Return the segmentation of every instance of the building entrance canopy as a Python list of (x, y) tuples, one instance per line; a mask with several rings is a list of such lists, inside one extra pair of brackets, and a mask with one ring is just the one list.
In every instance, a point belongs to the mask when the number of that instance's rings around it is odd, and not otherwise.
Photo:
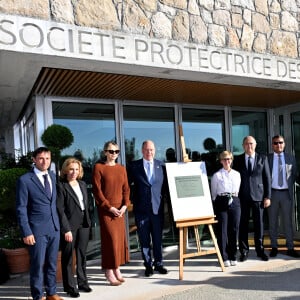
[[(223, 105), (274, 107), (297, 102), (299, 98), (300, 64), (298, 60), (228, 49), (212, 47), (162, 39), (153, 39), (142, 36), (94, 29), (10, 15), (0, 15), (0, 68), (5, 71), (0, 74), (1, 116), (2, 127), (15, 122), (29, 96), (35, 94), (81, 97), (81, 89), (70, 90), (68, 94), (59, 89), (54, 93), (53, 89), (34, 89), (41, 84), (35, 81), (40, 78), (50, 86), (59, 84), (57, 79), (66, 80), (66, 74), (70, 72), (69, 76), (77, 78), (82, 89), (90, 84), (89, 78), (108, 80), (115, 90), (121, 91), (116, 96), (120, 99), (125, 99)], [(99, 98), (107, 97), (111, 99), (116, 97), (113, 91), (107, 96), (100, 88), (98, 93), (84, 96)], [(45, 78), (40, 72), (45, 67), (52, 72), (53, 77)], [(81, 82), (84, 76), (85, 81)]]

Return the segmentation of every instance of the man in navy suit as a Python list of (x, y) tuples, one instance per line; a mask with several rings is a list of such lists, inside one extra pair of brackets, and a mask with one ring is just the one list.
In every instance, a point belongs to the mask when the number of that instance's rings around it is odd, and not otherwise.
[[(153, 268), (161, 274), (167, 274), (167, 269), (163, 266), (162, 247), (162, 238), (164, 211), (164, 202), (163, 200), (167, 194), (167, 184), (165, 168), (162, 161), (154, 159), (155, 153), (155, 147), (153, 142), (149, 140), (143, 142), (142, 149), (143, 158), (131, 163), (128, 170), (129, 176), (128, 174), (129, 181), (132, 191), (132, 201), (139, 240), (141, 245), (142, 257), (144, 261), (145, 271), (145, 276), (148, 277), (153, 275)], [(152, 240), (154, 262), (152, 261), (151, 250), (151, 242)]]
[[(48, 172), (51, 162), (51, 152), (45, 147), (39, 147), (33, 153), (33, 158), (34, 166), (32, 170), (20, 177), (17, 183), (16, 210), (18, 220), (23, 238), (24, 243), (29, 246), (30, 262), (31, 260), (30, 271), (30, 281), (31, 293), (33, 300), (63, 300), (56, 294), (56, 268), (59, 245), (60, 233), (60, 228), (56, 205), (56, 181), (54, 172)], [(44, 297), (43, 288), (45, 284), (46, 297)]]
[(268, 160), (266, 156), (255, 152), (256, 146), (256, 140), (251, 136), (246, 136), (243, 140), (243, 147), (245, 152), (234, 159), (233, 166), (234, 169), (240, 172), (241, 178), (241, 182), (239, 196), (241, 204), (241, 214), (239, 230), (239, 249), (241, 254), (240, 261), (247, 261), (249, 249), (248, 236), (250, 213), (252, 210), (252, 215), (254, 230), (254, 235), (255, 249), (258, 257), (265, 261), (268, 261), (268, 256), (265, 254), (263, 245), (264, 229), (263, 218), (264, 208), (270, 207), (271, 201), (271, 178)]
[(294, 194), (294, 186), (297, 176), (297, 167), (295, 157), (292, 155), (284, 152), (285, 146), (285, 142), (283, 136), (277, 135), (272, 138), (272, 145), (273, 153), (268, 155), (270, 169), (272, 176), (272, 205), (268, 208), (269, 218), (269, 230), (272, 248), (270, 253), (270, 257), (276, 257), (278, 252), (278, 246), (277, 242), (278, 234), (278, 224), (279, 212), (281, 215), (284, 227), (287, 250), (288, 248), (287, 255), (294, 257), (299, 257), (299, 254), (294, 250), (293, 235), (293, 216)]

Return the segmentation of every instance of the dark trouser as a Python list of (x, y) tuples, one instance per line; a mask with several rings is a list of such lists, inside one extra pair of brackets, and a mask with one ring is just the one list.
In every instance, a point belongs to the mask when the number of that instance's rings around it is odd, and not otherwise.
[(82, 286), (87, 284), (86, 265), (86, 252), (89, 239), (89, 228), (80, 228), (72, 232), (73, 238), (73, 242), (66, 242), (63, 235), (61, 238), (62, 258), (61, 261), (62, 267), (63, 285), (65, 290), (72, 289), (76, 290), (76, 283), (73, 272), (73, 252), (75, 248), (76, 260), (76, 266), (77, 280), (78, 286)]
[(29, 247), (30, 259), (30, 281), (31, 293), (33, 300), (41, 299), (43, 296), (43, 285), (45, 285), (46, 295), (52, 295), (56, 294), (56, 274), (57, 258), (59, 246), (59, 238), (60, 234), (59, 231), (54, 231), (51, 234), (42, 236), (35, 236), (35, 245)]
[(228, 205), (228, 197), (220, 196), (216, 197), (214, 205), (216, 216), (217, 222), (216, 227), (217, 231), (216, 232), (218, 244), (222, 257), (224, 261), (229, 260), (236, 261), (237, 246), (237, 242), (240, 219), (241, 211), (240, 205), (240, 201), (238, 197), (233, 197), (233, 201), (231, 205)]
[(279, 215), (281, 215), (284, 227), (284, 231), (286, 240), (286, 245), (288, 249), (294, 249), (293, 236), (293, 201), (290, 197), (288, 190), (276, 191), (278, 190), (272, 190), (272, 195), (271, 197), (272, 201), (272, 205), (268, 208), (269, 224), (269, 230), (271, 242), (271, 248), (277, 248), (278, 246), (277, 241), (278, 235), (279, 219)]
[[(162, 251), (162, 242), (163, 220), (163, 215), (161, 214), (156, 215), (152, 214), (148, 214), (150, 215), (144, 216), (136, 215), (136, 222), (140, 245), (141, 245), (142, 257), (143, 258), (145, 267), (153, 266), (158, 266), (163, 264)], [(152, 242), (154, 262), (152, 264), (151, 250), (151, 240)]]
[(249, 227), (250, 211), (252, 211), (252, 215), (254, 230), (254, 235), (255, 249), (257, 254), (261, 254), (264, 250), (263, 245), (264, 230), (263, 221), (263, 214), (264, 212), (263, 201), (256, 201), (241, 199), (241, 215), (239, 231), (239, 249), (241, 254), (246, 254), (249, 252), (248, 233)]

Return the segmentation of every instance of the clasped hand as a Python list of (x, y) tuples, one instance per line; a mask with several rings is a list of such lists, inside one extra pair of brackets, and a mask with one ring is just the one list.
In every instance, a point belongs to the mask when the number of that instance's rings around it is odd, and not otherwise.
[(111, 207), (109, 211), (116, 217), (121, 217), (123, 216), (125, 212), (127, 207), (125, 205), (120, 208), (122, 209), (118, 209), (114, 207)]

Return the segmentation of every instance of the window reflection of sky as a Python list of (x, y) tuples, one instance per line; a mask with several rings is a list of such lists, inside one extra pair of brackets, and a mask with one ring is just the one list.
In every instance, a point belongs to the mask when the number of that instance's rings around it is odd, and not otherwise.
[(192, 152), (193, 151), (199, 151), (200, 153), (207, 152), (207, 151), (204, 147), (203, 143), (206, 138), (211, 138), (215, 141), (217, 146), (222, 145), (223, 147), (222, 132), (222, 123), (195, 123), (183, 122), (183, 133), (184, 135), (186, 148), (190, 148)]
[(62, 155), (73, 155), (78, 149), (82, 151), (84, 158), (92, 158), (95, 151), (99, 157), (100, 152), (103, 147), (105, 141), (115, 139), (115, 125), (113, 120), (95, 120), (61, 119), (55, 119), (53, 123), (58, 124), (68, 127), (72, 132), (74, 137), (74, 141), (72, 145), (62, 151)]
[[(91, 120), (55, 119), (54, 123), (69, 127), (74, 136), (74, 141), (72, 145), (62, 151), (62, 155), (73, 155), (79, 148), (85, 158), (91, 158), (95, 152), (99, 155), (105, 141), (107, 141), (115, 138), (115, 126), (113, 120)], [(137, 153), (137, 159), (142, 157), (141, 148), (142, 142), (147, 139), (154, 140), (156, 147), (156, 158), (165, 160), (165, 153), (167, 148), (175, 148), (174, 122), (164, 122), (124, 121), (123, 126), (124, 124), (125, 141), (135, 139), (135, 153)], [(216, 123), (192, 123), (186, 122), (182, 124), (186, 147), (193, 151), (206, 152), (203, 146), (203, 142), (208, 136), (215, 140), (217, 145), (222, 145), (222, 124)]]

